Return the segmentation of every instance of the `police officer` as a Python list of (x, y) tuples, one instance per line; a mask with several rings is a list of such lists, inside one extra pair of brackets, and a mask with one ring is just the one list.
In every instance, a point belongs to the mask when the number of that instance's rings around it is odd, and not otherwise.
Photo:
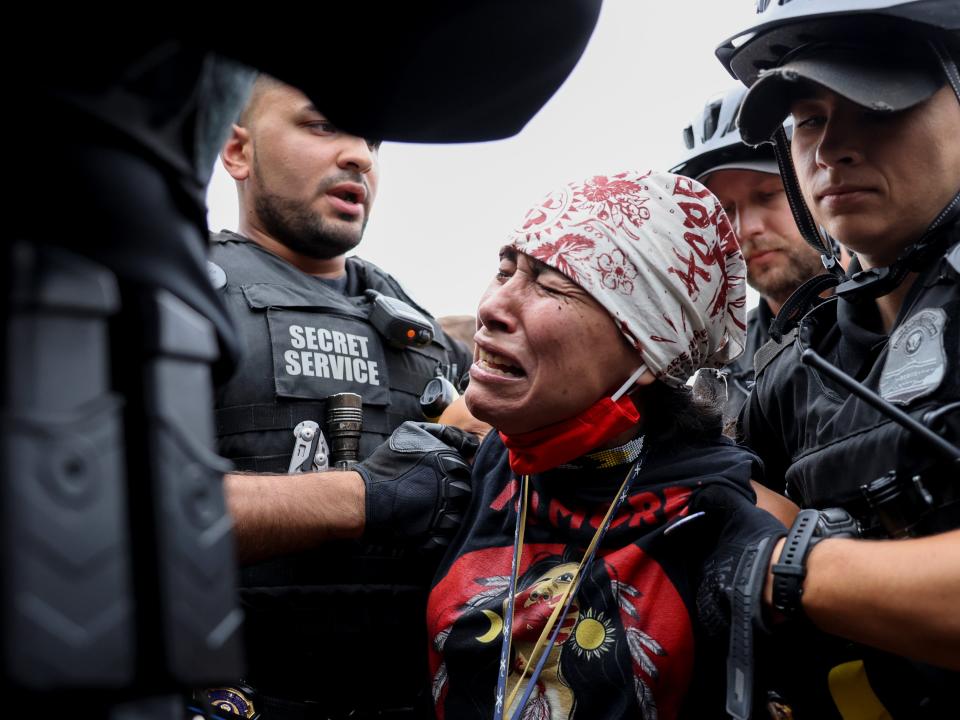
[[(882, 525), (888, 533), (927, 536), (890, 542), (829, 537), (834, 519), (846, 535), (854, 528), (839, 515), (802, 511), (784, 541), (756, 545), (761, 560), (773, 564), (763, 586), (765, 602), (786, 618), (805, 617), (823, 630), (872, 647), (814, 644), (806, 631), (777, 656), (799, 682), (785, 693), (797, 717), (946, 717), (954, 712), (956, 676), (942, 669), (960, 670), (960, 635), (955, 604), (960, 587), (960, 521), (957, 517), (957, 460), (950, 449), (936, 451), (843, 386), (827, 372), (801, 364), (801, 352), (811, 349), (956, 445), (960, 437), (960, 327), (957, 322), (960, 305), (960, 76), (957, 72), (959, 15), (953, 0), (901, 2), (810, 2), (761, 4), (758, 24), (718, 48), (718, 56), (749, 88), (738, 122), (745, 142), (758, 143), (774, 137), (799, 227), (833, 270), (830, 235), (857, 254), (846, 277), (836, 271), (788, 300), (787, 315), (801, 320), (758, 352), (756, 385), (742, 417), (742, 436), (764, 459), (767, 483), (809, 510), (845, 506), (864, 524), (872, 523), (880, 498), (864, 504), (861, 486), (894, 470), (905, 482), (886, 486), (906, 499), (905, 486), (917, 491), (923, 511), (914, 518), (903, 504), (902, 526)], [(834, 297), (803, 313), (813, 295), (839, 282)], [(795, 126), (789, 145), (781, 125), (789, 113)], [(800, 666), (788, 666), (790, 656), (804, 658)]]
[[(35, 6), (22, 8), (21, 32), (4, 45), (16, 65), (11, 94), (28, 111), (11, 114), (6, 159), (15, 183), (0, 264), (0, 343), (4, 366), (0, 411), (6, 424), (0, 451), (4, 472), (0, 549), (4, 700), (8, 707), (84, 707), (84, 716), (174, 717), (180, 713), (175, 693), (234, 676), (241, 664), (232, 565), (232, 539), (221, 493), (223, 466), (213, 453), (211, 365), (219, 353), (224, 371), (241, 350), (235, 328), (207, 277), (205, 187), (213, 161), (249, 88), (245, 66), (262, 67), (304, 89), (355, 133), (410, 142), (462, 142), (502, 138), (518, 132), (564, 80), (584, 49), (599, 13), (599, 0), (516, 4), (495, 0), (452, 9), (398, 7), (358, 15), (356, 6), (315, 5), (298, 13), (260, 11), (253, 38), (249, 16), (233, 12), (174, 11), (169, 21), (121, 33), (83, 15), (52, 28), (48, 13)], [(53, 166), (71, 187), (52, 204), (46, 192)], [(549, 5), (550, 33), (539, 23)]]
[[(220, 452), (239, 468), (262, 476), (232, 475), (227, 486), (243, 561), (261, 561), (242, 569), (242, 598), (246, 613), (246, 641), (253, 706), (266, 717), (413, 717), (426, 676), (424, 633), (426, 591), (436, 558), (389, 545), (334, 543), (322, 549), (290, 554), (320, 538), (303, 539), (293, 505), (310, 502), (286, 478), (262, 477), (264, 473), (286, 473), (294, 444), (293, 430), (302, 420), (315, 420), (329, 439), (325, 399), (335, 393), (352, 392), (364, 398), (360, 458), (365, 458), (405, 420), (422, 420), (418, 395), (437, 372), (455, 379), (471, 362), (465, 351), (434, 324), (431, 344), (397, 347), (370, 323), (371, 290), (417, 307), (395, 279), (370, 262), (344, 255), (359, 243), (378, 189), (378, 143), (340, 131), (300, 91), (262, 74), (221, 155), (224, 166), (237, 183), (240, 212), (239, 233), (221, 232), (212, 237), (211, 276), (238, 322), (246, 353), (234, 376), (217, 391), (216, 423)], [(320, 503), (312, 512), (336, 515), (343, 509), (335, 503)], [(276, 525), (260, 525), (263, 513), (273, 513)], [(323, 480), (330, 489), (348, 480), (336, 477)], [(339, 522), (357, 519), (345, 511)]]
[(761, 294), (758, 306), (748, 313), (747, 342), (744, 352), (723, 370), (726, 380), (727, 401), (724, 412), (725, 423), (735, 422), (754, 383), (753, 358), (757, 350), (769, 340), (768, 328), (784, 302), (801, 284), (823, 270), (818, 252), (805, 243), (794, 221), (784, 191), (773, 150), (768, 146), (752, 147), (743, 143), (736, 125), (736, 119), (746, 89), (737, 85), (719, 98), (711, 99), (682, 134), (688, 153), (671, 171), (688, 176), (703, 183), (716, 195), (734, 225), (747, 265), (747, 283)]

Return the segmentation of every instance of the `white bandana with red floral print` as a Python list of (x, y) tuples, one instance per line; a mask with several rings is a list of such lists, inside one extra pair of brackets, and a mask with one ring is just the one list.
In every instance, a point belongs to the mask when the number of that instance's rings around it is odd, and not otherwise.
[(557, 270), (591, 294), (610, 314), (629, 341), (639, 349), (645, 365), (662, 381), (674, 387), (682, 386), (698, 368), (724, 366), (742, 353), (745, 343), (746, 268), (735, 234), (718, 200), (700, 183), (682, 176), (653, 171), (628, 171), (568, 184), (529, 210), (521, 226), (510, 235), (507, 244)]

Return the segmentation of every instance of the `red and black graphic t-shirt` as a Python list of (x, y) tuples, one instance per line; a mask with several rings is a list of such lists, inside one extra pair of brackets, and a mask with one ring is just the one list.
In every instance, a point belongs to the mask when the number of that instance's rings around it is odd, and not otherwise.
[[(521, 717), (530, 720), (643, 718), (647, 720), (699, 715), (709, 703), (722, 703), (723, 653), (706, 652), (695, 622), (695, 596), (704, 556), (713, 549), (698, 541), (697, 518), (667, 534), (664, 528), (688, 514), (692, 497), (709, 483), (752, 498), (749, 480), (761, 472), (755, 456), (722, 437), (692, 445), (651, 446), (641, 472), (611, 525), (577, 594)], [(506, 448), (493, 432), (481, 447), (474, 468), (474, 497), (462, 529), (439, 572), (429, 599), (428, 620), (433, 697), (440, 720), (492, 719), (520, 485), (508, 466)], [(525, 542), (518, 570), (507, 693), (514, 687), (550, 614), (568, 586), (585, 551), (629, 469), (629, 464), (605, 469), (565, 466), (531, 478)], [(709, 707), (722, 717), (720, 704)]]

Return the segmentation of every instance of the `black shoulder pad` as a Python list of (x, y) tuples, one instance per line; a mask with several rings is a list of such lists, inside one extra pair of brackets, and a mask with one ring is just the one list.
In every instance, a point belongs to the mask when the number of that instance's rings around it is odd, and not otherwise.
[(795, 325), (790, 331), (783, 335), (779, 342), (772, 339), (767, 342), (755, 353), (753, 361), (754, 365), (755, 376), (758, 377), (765, 368), (771, 362), (786, 348), (790, 346), (794, 341), (800, 329)]

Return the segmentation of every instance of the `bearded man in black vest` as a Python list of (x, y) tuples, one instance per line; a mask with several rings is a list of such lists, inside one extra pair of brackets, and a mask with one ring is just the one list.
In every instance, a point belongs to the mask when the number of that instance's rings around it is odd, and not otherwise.
[[(363, 460), (405, 420), (423, 420), (418, 395), (437, 373), (453, 378), (467, 369), (471, 358), (405, 292), (395, 279), (372, 263), (345, 254), (359, 244), (378, 188), (379, 142), (339, 131), (302, 92), (262, 74), (220, 155), (224, 166), (237, 183), (240, 214), (239, 231), (214, 234), (210, 268), (211, 278), (237, 319), (246, 354), (231, 379), (218, 389), (216, 414), (219, 449), (243, 473), (227, 477), (228, 501), (237, 526), (249, 671), (243, 687), (209, 690), (212, 701), (244, 712), (251, 704), (263, 718), (348, 717), (418, 717), (430, 713), (426, 684), (425, 607), (427, 587), (439, 557), (414, 547), (431, 535), (430, 522), (441, 519), (436, 499), (426, 493), (424, 531), (412, 544), (357, 539), (331, 542), (318, 549), (316, 537), (300, 528), (298, 509), (337, 517), (341, 510), (327, 503), (310, 503), (310, 483), (348, 483), (349, 472), (314, 475), (269, 475), (287, 472), (295, 442), (293, 431), (299, 422), (313, 419), (328, 437), (325, 399), (336, 393), (354, 392), (363, 398), (363, 426), (358, 455)], [(421, 313), (434, 327), (431, 343), (396, 347), (369, 322), (371, 291), (400, 300)], [(372, 662), (377, 665), (376, 693), (364, 692)], [(449, 489), (439, 472), (435, 495)]]

